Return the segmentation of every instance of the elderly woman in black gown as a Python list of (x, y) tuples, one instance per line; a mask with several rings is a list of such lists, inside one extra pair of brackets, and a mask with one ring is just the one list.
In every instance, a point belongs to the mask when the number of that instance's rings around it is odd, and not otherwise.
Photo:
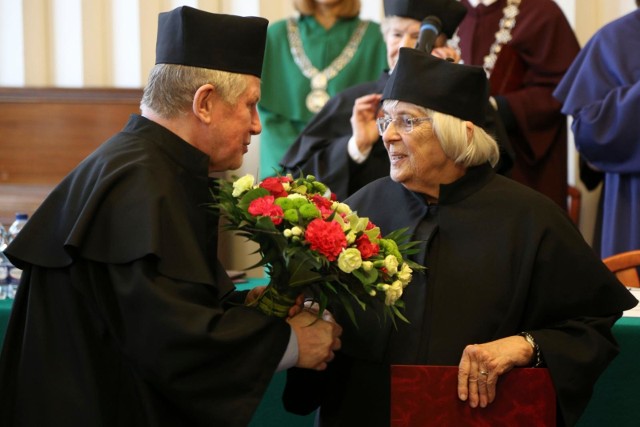
[[(318, 422), (321, 426), (348, 425), (389, 426), (389, 366), (399, 364), (446, 365), (459, 366), (458, 397), (474, 408), (485, 407), (498, 398), (499, 377), (515, 367), (548, 367), (557, 395), (559, 425), (574, 425), (588, 403), (595, 381), (619, 350), (610, 330), (623, 311), (637, 305), (637, 301), (602, 263), (561, 208), (542, 194), (495, 173), (492, 166), (499, 158), (496, 143), (483, 129), (488, 90), (486, 77), (482, 68), (451, 63), (410, 48), (401, 49), (399, 62), (383, 92), (383, 116), (376, 121), (390, 159), (390, 176), (372, 182), (346, 200), (350, 207), (380, 226), (382, 233), (408, 226), (414, 238), (425, 241), (416, 260), (428, 267), (425, 275), (416, 274), (403, 295), (409, 324), (383, 325), (369, 312), (360, 313), (357, 330), (346, 320), (342, 348), (327, 372), (319, 374), (290, 370), (284, 399), (287, 409), (304, 414), (320, 407)], [(344, 314), (334, 313), (339, 320)]]

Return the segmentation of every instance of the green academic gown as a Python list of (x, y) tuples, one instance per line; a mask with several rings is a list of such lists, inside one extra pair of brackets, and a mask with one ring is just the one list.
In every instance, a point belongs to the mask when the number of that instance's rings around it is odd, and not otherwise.
[[(313, 115), (304, 102), (311, 89), (309, 78), (305, 77), (294, 61), (287, 38), (287, 20), (281, 20), (270, 25), (268, 29), (261, 89), (261, 98), (258, 108), (263, 128), (260, 138), (260, 168), (259, 175), (261, 179), (274, 175), (284, 154)], [(366, 31), (353, 57), (336, 76), (328, 81), (327, 92), (332, 96), (353, 85), (377, 79), (381, 72), (387, 67), (386, 48), (380, 30), (379, 24), (369, 21)], [(348, 19), (339, 19), (328, 31), (311, 16), (301, 16), (298, 21), (300, 37), (305, 52), (311, 63), (319, 70), (324, 70), (339, 56), (362, 20), (358, 18)]]

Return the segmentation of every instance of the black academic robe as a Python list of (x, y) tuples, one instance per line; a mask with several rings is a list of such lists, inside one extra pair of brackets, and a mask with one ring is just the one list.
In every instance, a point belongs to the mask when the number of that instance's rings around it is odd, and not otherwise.
[[(348, 154), (348, 142), (352, 135), (352, 129), (350, 121), (356, 99), (363, 96), (375, 93), (382, 93), (389, 76), (388, 72), (383, 72), (377, 81), (360, 84), (347, 89), (332, 97), (322, 110), (316, 114), (303, 130), (280, 162), (284, 171), (291, 172), (294, 176), (311, 174), (324, 183), (334, 192), (339, 200), (343, 200), (368, 183), (389, 174), (390, 165), (387, 152), (380, 137), (374, 145), (367, 159), (361, 164), (354, 162)], [(486, 128), (489, 133), (496, 136), (501, 150), (501, 159), (496, 168), (500, 174), (508, 174), (513, 162), (513, 154), (503, 126), (494, 110), (487, 104), (487, 123)]]
[(280, 319), (269, 318), (248, 307), (226, 304), (234, 288), (216, 258), (217, 220), (203, 205), (211, 201), (207, 156), (161, 126), (140, 116), (132, 116), (124, 130), (102, 145), (63, 180), (30, 219), (6, 253), (15, 264), (24, 269), (0, 359), (0, 412), (4, 424), (14, 426), (247, 426), (285, 350), (290, 334), (290, 327)]
[[(559, 425), (574, 425), (589, 401), (594, 383), (619, 350), (610, 329), (623, 311), (637, 304), (636, 300), (603, 264), (564, 212), (549, 199), (520, 184), (494, 173), (488, 165), (469, 169), (466, 176), (451, 184), (441, 186), (438, 207), (428, 207), (423, 197), (386, 178), (379, 179), (347, 199), (347, 203), (362, 216), (368, 216), (385, 233), (407, 226), (414, 233), (428, 222), (433, 226), (424, 260), (426, 275), (416, 274), (403, 295), (410, 324), (399, 323), (397, 331), (389, 324), (380, 324), (370, 310), (358, 315), (359, 330), (334, 309), (343, 326), (343, 350), (325, 373), (304, 373), (295, 369), (289, 370), (284, 399), (286, 408), (295, 412), (308, 412), (320, 405), (320, 426), (388, 426), (390, 414), (390, 364), (458, 365), (465, 345), (487, 342), (528, 330), (539, 345), (557, 392)], [(497, 399), (504, 398), (498, 384)]]

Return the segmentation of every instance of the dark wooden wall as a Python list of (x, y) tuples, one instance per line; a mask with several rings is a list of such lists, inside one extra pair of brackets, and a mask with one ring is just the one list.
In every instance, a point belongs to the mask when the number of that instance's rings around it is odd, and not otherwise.
[(110, 136), (122, 129), (130, 114), (138, 113), (142, 89), (126, 89), (0, 88), (0, 222), (6, 226), (12, 222), (16, 212), (32, 213), (55, 185), (83, 159)]

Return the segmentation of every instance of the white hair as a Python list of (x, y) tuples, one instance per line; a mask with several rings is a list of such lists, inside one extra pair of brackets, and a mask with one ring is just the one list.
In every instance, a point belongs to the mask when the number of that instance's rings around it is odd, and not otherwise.
[[(466, 121), (456, 117), (413, 104), (424, 116), (432, 118), (432, 128), (446, 156), (458, 164), (468, 167), (476, 166), (488, 162), (493, 166), (497, 164), (500, 154), (498, 145), (494, 138), (482, 128), (474, 124), (471, 138), (468, 137)], [(389, 111), (394, 109), (399, 101), (396, 100), (385, 100), (383, 104), (385, 110)]]

